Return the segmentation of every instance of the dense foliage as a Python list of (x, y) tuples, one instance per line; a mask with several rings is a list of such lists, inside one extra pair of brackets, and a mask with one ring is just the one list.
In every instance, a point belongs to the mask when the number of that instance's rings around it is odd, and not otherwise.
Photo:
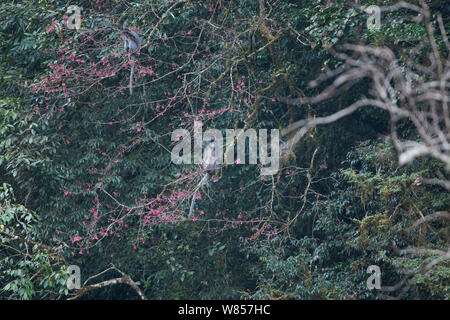
[[(161, 0), (108, 1), (16, 0), (0, 3), (0, 238), (0, 299), (61, 299), (75, 295), (66, 286), (68, 265), (80, 266), (83, 286), (126, 275), (151, 299), (372, 299), (396, 296), (406, 299), (449, 299), (450, 259), (441, 259), (428, 269), (427, 265), (448, 248), (450, 231), (446, 217), (418, 223), (422, 217), (450, 209), (450, 193), (441, 185), (421, 183), (423, 179), (443, 178), (450, 173), (439, 160), (423, 156), (404, 166), (398, 166), (396, 150), (388, 136), (390, 128), (388, 113), (372, 107), (363, 108), (332, 124), (311, 128), (275, 176), (261, 176), (258, 165), (226, 165), (198, 193), (194, 220), (187, 219), (191, 198), (202, 175), (196, 165), (173, 165), (170, 155), (172, 130), (182, 128), (192, 131), (194, 120), (203, 121), (203, 129), (273, 128), (282, 129), (298, 119), (332, 114), (368, 94), (368, 82), (361, 81), (340, 96), (317, 104), (286, 104), (282, 99), (316, 95), (321, 89), (307, 86), (322, 73), (343, 64), (330, 48), (345, 43), (365, 43), (388, 47), (402, 55), (427, 35), (423, 24), (402, 19), (408, 12), (400, 10), (383, 13), (381, 30), (371, 30), (366, 27), (367, 14), (353, 6), (355, 1)], [(124, 283), (83, 292), (83, 299), (139, 299), (134, 287)], [(131, 57), (122, 53), (122, 27), (125, 22), (144, 39), (139, 55)], [(382, 271), (382, 286), (398, 286), (383, 292), (366, 288), (367, 266), (378, 265)], [(441, 11), (446, 28), (450, 29), (448, 6), (444, 1), (427, 1), (436, 27), (436, 13)], [(80, 30), (69, 29), (67, 7), (73, 3), (82, 8)], [(134, 95), (128, 93), (130, 65), (135, 63)], [(410, 123), (404, 122), (400, 134), (415, 139)], [(423, 64), (430, 49), (425, 47), (414, 59)], [(395, 1), (359, 1), (365, 4), (389, 5)], [(443, 39), (437, 36), (438, 50), (447, 55)], [(423, 252), (404, 252), (404, 248), (422, 248)]]

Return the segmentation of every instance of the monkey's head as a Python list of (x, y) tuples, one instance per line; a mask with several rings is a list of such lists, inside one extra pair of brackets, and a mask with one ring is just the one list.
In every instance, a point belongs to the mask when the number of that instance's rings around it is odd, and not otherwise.
[(215, 137), (213, 137), (207, 140), (204, 140), (202, 144), (202, 147), (205, 148), (210, 145), (214, 146), (215, 141)]
[(139, 52), (141, 45), (141, 40), (138, 34), (134, 31), (125, 26), (124, 26), (123, 30), (124, 42), (124, 50), (125, 52), (134, 53), (139, 53)]

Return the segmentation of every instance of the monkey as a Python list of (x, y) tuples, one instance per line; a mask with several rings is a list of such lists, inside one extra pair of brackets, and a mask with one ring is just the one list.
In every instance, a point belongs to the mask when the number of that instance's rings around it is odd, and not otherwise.
[[(128, 53), (131, 56), (136, 53), (139, 54), (139, 52), (141, 45), (141, 40), (137, 33), (133, 31), (126, 27), (125, 23), (123, 29), (124, 40), (123, 47), (124, 51)], [(134, 62), (133, 62), (131, 67), (129, 85), (130, 95), (132, 95), (132, 91), (134, 72)]]
[(203, 163), (202, 163), (205, 173), (196, 188), (193, 195), (191, 202), (189, 213), (189, 218), (191, 218), (194, 210), (195, 202), (198, 190), (205, 184), (206, 184), (210, 176), (215, 170), (219, 168), (219, 164), (217, 163), (217, 159), (215, 159), (215, 153), (214, 155), (216, 145), (215, 144), (215, 139), (213, 136), (210, 140), (204, 141), (202, 145), (203, 149)]

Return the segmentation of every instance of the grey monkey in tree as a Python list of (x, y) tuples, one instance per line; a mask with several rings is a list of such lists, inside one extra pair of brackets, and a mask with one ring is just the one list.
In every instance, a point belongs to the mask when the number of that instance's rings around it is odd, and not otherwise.
[(206, 184), (210, 176), (219, 166), (219, 165), (215, 156), (215, 152), (216, 142), (214, 136), (210, 140), (204, 141), (202, 145), (203, 149), (203, 159), (202, 166), (205, 171), (204, 175), (197, 186), (194, 192), (191, 202), (189, 214), (189, 218), (191, 218), (193, 213), (198, 190), (205, 184)]
[[(126, 27), (125, 23), (123, 29), (124, 40), (123, 47), (124, 51), (128, 53), (130, 57), (134, 54), (139, 54), (139, 52), (141, 45), (141, 40), (138, 34), (135, 32)], [(130, 95), (132, 95), (133, 82), (134, 72), (134, 67), (135, 63), (133, 62), (131, 66), (129, 85)]]

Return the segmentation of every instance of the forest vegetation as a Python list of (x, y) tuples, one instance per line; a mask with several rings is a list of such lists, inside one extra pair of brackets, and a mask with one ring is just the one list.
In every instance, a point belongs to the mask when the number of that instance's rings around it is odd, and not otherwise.
[[(0, 2), (0, 299), (450, 299), (450, 258), (450, 80), (450, 7), (448, 1), (424, 0), (395, 1), (355, 0), (130, 0), (13, 0)], [(184, 129), (193, 134), (194, 121), (201, 121), (205, 129), (278, 129), (280, 133), (279, 170), (273, 175), (261, 175), (261, 164), (225, 163), (203, 185), (197, 187), (203, 175), (201, 165), (172, 163), (173, 130)], [(125, 25), (142, 39), (139, 51), (132, 54), (123, 51)], [(381, 272), (381, 289), (368, 289), (369, 266), (378, 266)], [(381, 25), (375, 29), (366, 23), (373, 17), (364, 9), (373, 4), (381, 9)], [(78, 266), (81, 275), (80, 288), (68, 289), (71, 266)], [(73, 27), (78, 18), (69, 5), (80, 7), (80, 27)], [(192, 197), (196, 198), (192, 218), (188, 217)], [(132, 95), (129, 88), (131, 66), (134, 70)]]

